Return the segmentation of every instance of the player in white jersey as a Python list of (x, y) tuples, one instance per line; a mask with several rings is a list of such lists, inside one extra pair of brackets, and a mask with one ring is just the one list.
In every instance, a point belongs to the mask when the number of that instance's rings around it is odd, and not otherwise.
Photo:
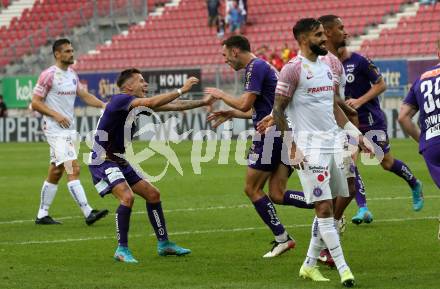
[(343, 161), (344, 140), (345, 136), (339, 127), (349, 130), (357, 131), (359, 142), (364, 148), (361, 134), (352, 123), (348, 121), (344, 113), (334, 100), (334, 87), (332, 69), (317, 56), (328, 54), (325, 46), (326, 40), (323, 27), (320, 22), (312, 18), (306, 18), (298, 21), (293, 29), (294, 35), (299, 44), (301, 54), (296, 57), (283, 67), (277, 86), (273, 114), (274, 120), (278, 127), (284, 130), (286, 126), (285, 110), (293, 125), (293, 134), (297, 149), (301, 151), (305, 158), (300, 164), (298, 172), (306, 200), (310, 203), (314, 203), (316, 216), (312, 226), (312, 236), (306, 259), (300, 269), (300, 276), (317, 281), (329, 281), (322, 276), (316, 265), (320, 250), (325, 246), (329, 249), (340, 275), (342, 284), (347, 287), (354, 287), (354, 277), (344, 258), (338, 234), (334, 225), (333, 210), (333, 199), (337, 196), (348, 197), (348, 189)]
[(33, 91), (32, 108), (43, 115), (43, 130), (50, 147), (50, 162), (47, 179), (42, 186), (40, 206), (35, 223), (44, 225), (59, 224), (61, 223), (50, 217), (48, 211), (57, 191), (58, 183), (66, 170), (68, 181), (68, 189), (74, 199), (79, 206), (85, 217), (86, 224), (90, 225), (108, 214), (108, 210), (95, 210), (89, 205), (83, 188), (79, 179), (80, 168), (77, 159), (77, 149), (75, 143), (77, 136), (74, 123), (74, 103), (77, 94), (86, 104), (99, 108), (104, 108), (105, 104), (87, 91), (82, 87), (75, 71), (68, 66), (74, 63), (74, 51), (69, 39), (57, 39), (53, 45), (53, 54), (57, 63), (42, 72)]

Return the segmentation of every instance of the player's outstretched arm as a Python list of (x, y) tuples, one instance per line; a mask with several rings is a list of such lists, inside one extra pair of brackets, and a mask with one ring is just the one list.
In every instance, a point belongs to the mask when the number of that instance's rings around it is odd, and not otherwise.
[(32, 100), (32, 109), (44, 115), (51, 117), (63, 128), (67, 128), (70, 126), (70, 122), (67, 117), (61, 114), (50, 108), (45, 104), (43, 100), (44, 99), (42, 96), (36, 95), (34, 93)]
[(405, 103), (404, 102), (401, 106), (398, 118), (398, 120), (404, 132), (411, 136), (416, 142), (419, 142), (420, 135), (420, 131), (416, 124), (412, 121), (413, 116), (417, 113), (418, 110), (413, 107), (412, 106)]
[(155, 109), (159, 107), (169, 103), (184, 94), (190, 91), (193, 86), (199, 82), (198, 78), (193, 77), (189, 77), (186, 81), (182, 87), (182, 88), (172, 92), (166, 93), (148, 98), (137, 98), (131, 102), (130, 107), (131, 108), (142, 106), (148, 107), (152, 109)]
[(87, 105), (99, 108), (105, 108), (105, 103), (100, 100), (94, 95), (89, 93), (87, 90), (83, 89), (79, 89), (77, 93), (77, 94)]
[(176, 100), (172, 102), (159, 107), (154, 110), (157, 111), (181, 111), (200, 107), (205, 106), (209, 106), (213, 104), (216, 100), (214, 97), (210, 96), (206, 96), (202, 99), (198, 100)]
[(221, 111), (216, 111), (211, 113), (207, 118), (207, 121), (212, 122), (212, 128), (216, 128), (225, 122), (233, 118), (250, 119), (252, 118), (252, 110), (246, 111), (248, 112), (244, 112), (237, 110), (219, 110)]
[(362, 96), (357, 99), (352, 98), (345, 101), (348, 106), (355, 108), (353, 109), (357, 109), (360, 107), (364, 104), (377, 97), (387, 89), (386, 84), (382, 76), (375, 84), (373, 84), (369, 91)]
[(205, 89), (205, 95), (211, 95), (217, 99), (221, 99), (225, 103), (235, 109), (245, 112), (249, 111), (252, 107), (254, 103), (257, 96), (256, 94), (251, 92), (247, 92), (243, 93), (240, 97), (235, 97), (230, 95), (219, 89), (211, 87), (209, 87)]

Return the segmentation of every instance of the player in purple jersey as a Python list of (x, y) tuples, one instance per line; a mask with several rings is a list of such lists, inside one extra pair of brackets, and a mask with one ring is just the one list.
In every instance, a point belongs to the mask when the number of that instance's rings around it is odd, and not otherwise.
[[(344, 48), (340, 50), (338, 57), (343, 63), (347, 79), (347, 83), (345, 89), (346, 103), (358, 111), (359, 125), (360, 131), (373, 141), (375, 149), (375, 156), (384, 156), (380, 161), (383, 169), (392, 172), (406, 181), (412, 190), (413, 208), (415, 211), (419, 211), (423, 208), (424, 202), (422, 190), (422, 184), (414, 175), (406, 164), (400, 160), (394, 158), (391, 154), (386, 122), (384, 114), (380, 107), (378, 96), (387, 88), (383, 78), (375, 64), (367, 58), (357, 53), (351, 52)], [(355, 223), (362, 219), (367, 211), (365, 195), (357, 194), (356, 198), (359, 208), (358, 212), (351, 220)]]
[[(295, 246), (295, 242), (288, 234), (278, 217), (273, 203), (300, 207), (313, 208), (305, 203), (303, 192), (299, 192), (286, 190), (287, 181), (291, 173), (291, 168), (281, 163), (282, 140), (279, 136), (272, 138), (273, 142), (269, 147), (270, 151), (270, 159), (266, 160), (264, 150), (268, 150), (265, 146), (265, 138), (269, 140), (268, 136), (256, 134), (248, 154), (248, 166), (244, 191), (251, 201), (260, 217), (271, 230), (275, 238), (272, 249), (262, 257), (274, 257), (279, 255)], [(237, 71), (245, 68), (245, 92), (239, 97), (234, 97), (216, 88), (206, 88), (205, 93), (221, 100), (233, 108), (233, 110), (221, 111), (213, 113), (208, 120), (215, 121), (214, 127), (231, 118), (252, 118), (255, 129), (260, 120), (271, 113), (274, 100), (275, 89), (277, 81), (277, 72), (265, 61), (252, 54), (248, 39), (243, 36), (231, 36), (223, 42), (222, 53), (227, 64)], [(270, 199), (263, 191), (265, 184), (269, 180), (269, 191)]]
[(148, 84), (144, 79), (140, 71), (134, 68), (122, 71), (116, 82), (122, 94), (113, 95), (106, 107), (98, 123), (93, 145), (89, 167), (95, 187), (101, 196), (111, 193), (118, 199), (120, 204), (116, 212), (116, 227), (118, 242), (118, 247), (114, 256), (115, 260), (131, 263), (138, 263), (128, 248), (128, 234), (131, 214), (135, 193), (146, 200), (146, 209), (148, 217), (158, 240), (157, 250), (159, 255), (163, 256), (170, 255), (183, 255), (190, 254), (190, 250), (181, 247), (169, 241), (161, 203), (159, 190), (149, 182), (132, 167), (125, 157), (125, 144), (132, 139), (132, 126), (126, 124), (138, 111), (137, 107), (145, 107), (155, 111), (174, 111), (194, 108), (210, 104), (213, 99), (193, 100), (180, 100), (171, 102), (190, 90), (192, 86), (198, 82), (197, 78), (191, 77), (184, 83), (183, 87), (175, 91), (156, 96), (145, 98), (148, 88)]
[[(419, 143), (419, 152), (424, 158), (431, 176), (439, 189), (440, 187), (440, 63), (422, 74), (413, 84), (401, 107), (398, 120), (403, 130), (415, 140)], [(420, 130), (411, 120), (418, 111), (419, 113), (419, 122)], [(440, 39), (438, 42), (438, 55), (440, 59)], [(440, 239), (440, 228), (439, 226), (438, 238)]]

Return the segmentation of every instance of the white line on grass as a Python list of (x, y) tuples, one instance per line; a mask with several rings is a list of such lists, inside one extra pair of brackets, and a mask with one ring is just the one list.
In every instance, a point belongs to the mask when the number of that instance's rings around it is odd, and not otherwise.
[[(54, 240), (38, 240), (18, 242), (0, 242), (0, 245), (21, 245), (44, 244), (52, 244), (74, 242), (88, 241), (101, 240), (113, 239), (116, 237), (113, 235), (109, 236), (90, 237), (84, 238), (74, 238)], [(264, 230), (268, 228), (264, 226), (262, 227), (233, 228), (227, 229), (218, 229), (202, 230), (188, 231), (172, 232), (167, 235), (181, 235), (204, 234), (220, 233), (241, 232), (247, 231)], [(376, 223), (401, 222), (411, 221), (430, 220), (438, 219), (438, 216), (426, 216), (428, 217), (404, 218), (397, 218), (377, 220), (373, 221)], [(288, 225), (284, 228), (289, 228), (310, 227), (310, 224), (297, 224), (295, 225)], [(145, 234), (130, 234), (130, 238), (145, 237)], [(149, 237), (154, 236), (154, 234), (150, 234)]]
[[(203, 211), (216, 210), (233, 209), (248, 208), (254, 206), (247, 204), (241, 204), (234, 206), (219, 206), (195, 208), (188, 208), (174, 209), (164, 210), (165, 213), (184, 212), (190, 212)], [(402, 200), (406, 200), (413, 199), (410, 197), (381, 197), (379, 198), (374, 198), (368, 199), (367, 198), (368, 202), (375, 201), (387, 201)], [(34, 219), (29, 219), (25, 220), (21, 220), (1, 221), (0, 225), (15, 224), (19, 223), (34, 222)], [(65, 220), (76, 219), (83, 218), (80, 216), (66, 216), (64, 217), (57, 217), (56, 220)], [(439, 199), (440, 197), (439, 195), (435, 195), (427, 196), (425, 194), (424, 199)], [(136, 211), (131, 214), (145, 214), (145, 211)]]

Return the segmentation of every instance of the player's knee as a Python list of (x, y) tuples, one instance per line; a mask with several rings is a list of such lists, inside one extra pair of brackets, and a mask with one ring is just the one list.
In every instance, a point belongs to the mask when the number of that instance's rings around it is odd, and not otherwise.
[(120, 197), (120, 201), (123, 205), (131, 208), (133, 206), (134, 200), (134, 195), (131, 190), (126, 190), (122, 196)]
[(389, 160), (391, 159), (383, 159), (383, 161), (381, 163), (382, 168), (389, 171), (389, 169), (390, 171), (393, 164), (394, 160), (393, 159)]
[(283, 204), (284, 202), (284, 195), (282, 191), (278, 189), (274, 189), (269, 191), (269, 195), (273, 203), (278, 204)]
[(155, 203), (161, 202), (160, 201), (160, 192), (157, 188), (153, 187), (153, 188), (149, 190), (147, 195), (148, 199), (148, 202)]

